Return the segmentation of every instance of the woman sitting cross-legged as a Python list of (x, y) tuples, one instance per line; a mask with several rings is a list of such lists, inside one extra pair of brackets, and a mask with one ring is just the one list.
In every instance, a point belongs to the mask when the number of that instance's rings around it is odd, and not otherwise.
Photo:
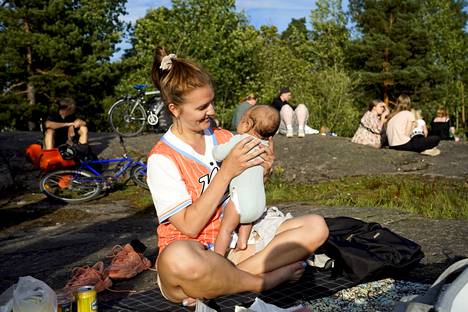
[(164, 49), (158, 48), (155, 53), (152, 72), (152, 78), (155, 85), (161, 92), (164, 102), (174, 121), (171, 127), (151, 151), (148, 161), (148, 182), (159, 221), (157, 230), (159, 251), (157, 260), (158, 282), (162, 295), (172, 302), (187, 304), (194, 301), (193, 297), (201, 299), (248, 291), (257, 292), (272, 288), (284, 282), (298, 280), (304, 272), (305, 260), (314, 250), (324, 243), (328, 236), (328, 229), (323, 218), (317, 215), (307, 215), (289, 219), (277, 210), (269, 209), (254, 225), (245, 250), (231, 250), (225, 258), (212, 250), (220, 227), (223, 207), (232, 204), (226, 192), (231, 180), (246, 169), (260, 164), (264, 166), (266, 175), (271, 171), (274, 158), (272, 139), (268, 147), (261, 146), (259, 139), (248, 137), (239, 142), (221, 163), (215, 162), (212, 152), (214, 146), (228, 141), (232, 135), (229, 131), (210, 127), (210, 120), (215, 116), (213, 83), (208, 73), (198, 65), (188, 60), (179, 58), (172, 54), (167, 54)]

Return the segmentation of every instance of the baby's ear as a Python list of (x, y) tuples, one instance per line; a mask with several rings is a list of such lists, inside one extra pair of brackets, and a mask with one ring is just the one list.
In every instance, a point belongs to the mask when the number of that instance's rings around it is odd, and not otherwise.
[(238, 133), (246, 133), (250, 131), (252, 129), (253, 125), (253, 120), (250, 118), (242, 118), (239, 123), (236, 130), (237, 130)]

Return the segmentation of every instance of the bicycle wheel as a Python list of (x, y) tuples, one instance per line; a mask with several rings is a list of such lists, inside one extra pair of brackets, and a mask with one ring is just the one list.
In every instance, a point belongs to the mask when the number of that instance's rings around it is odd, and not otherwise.
[(142, 165), (136, 164), (131, 170), (131, 177), (134, 182), (138, 185), (146, 189), (149, 189), (146, 179), (147, 177), (146, 171), (146, 167)]
[(75, 203), (82, 202), (93, 199), (99, 195), (101, 191), (101, 184), (97, 177), (88, 172), (79, 170), (57, 170), (59, 171), (54, 171), (47, 174), (40, 180), (40, 190), (50, 198), (69, 203)]
[(112, 106), (109, 111), (109, 122), (113, 130), (124, 137), (130, 137), (135, 136), (139, 134), (143, 131), (146, 121), (147, 116), (145, 111), (141, 104), (136, 103), (135, 99), (121, 99)]

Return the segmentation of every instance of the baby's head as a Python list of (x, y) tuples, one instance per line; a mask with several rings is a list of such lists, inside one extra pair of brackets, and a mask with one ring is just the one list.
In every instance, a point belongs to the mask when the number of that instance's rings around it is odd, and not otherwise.
[(274, 108), (268, 105), (256, 105), (249, 108), (242, 116), (237, 128), (237, 133), (248, 133), (257, 136), (261, 139), (267, 139), (273, 136), (277, 131), (279, 127), (280, 123), (280, 116), (278, 111)]

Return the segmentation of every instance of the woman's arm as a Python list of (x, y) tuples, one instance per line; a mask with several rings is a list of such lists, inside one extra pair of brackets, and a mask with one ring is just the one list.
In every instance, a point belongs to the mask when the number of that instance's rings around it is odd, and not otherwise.
[(187, 236), (195, 238), (206, 225), (216, 210), (232, 179), (246, 169), (253, 166), (261, 164), (265, 161), (258, 156), (265, 153), (265, 148), (261, 145), (256, 152), (248, 153), (251, 149), (259, 144), (260, 140), (249, 137), (244, 139), (236, 145), (223, 162), (219, 170), (202, 195), (192, 204), (181, 211), (169, 217), (169, 221), (180, 231)]
[(412, 130), (413, 129), (417, 126), (415, 120), (408, 119), (406, 124), (405, 127), (404, 133), (409, 137), (411, 136)]
[(360, 124), (369, 131), (375, 134), (380, 134), (383, 124), (376, 114), (373, 113), (368, 111), (364, 115), (361, 119)]

